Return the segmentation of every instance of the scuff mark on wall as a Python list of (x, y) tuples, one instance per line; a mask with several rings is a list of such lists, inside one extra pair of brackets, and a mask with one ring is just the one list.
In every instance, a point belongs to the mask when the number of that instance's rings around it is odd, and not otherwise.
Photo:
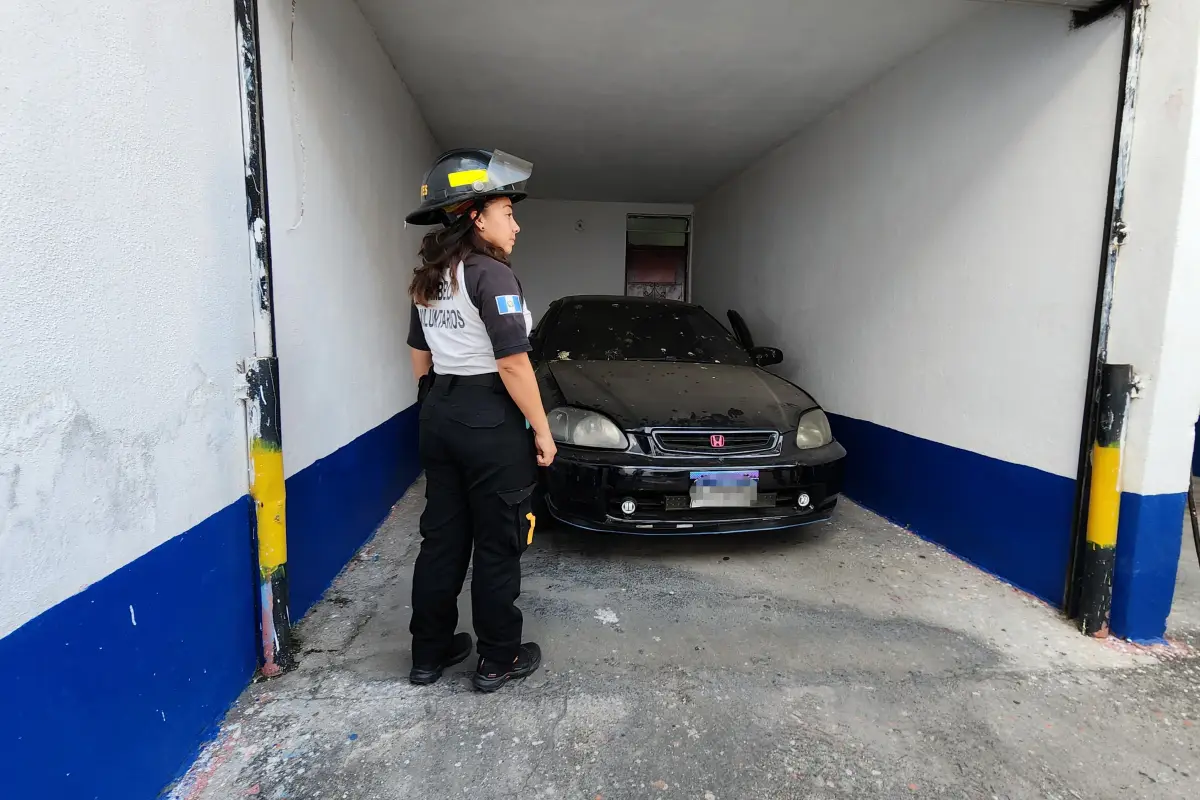
[(0, 638), (27, 620), (145, 553), (147, 543), (159, 544), (201, 520), (203, 513), (182, 511), (180, 500), (200, 480), (226, 482), (222, 451), (231, 437), (240, 435), (235, 402), (197, 366), (194, 386), (175, 415), (167, 415), (157, 427), (140, 433), (100, 426), (77, 399), (65, 390), (47, 393), (18, 414), (14, 423), (0, 430), (0, 614)]
[[(4, 480), (10, 501), (0, 517), (0, 576), (7, 561), (22, 544), (11, 540), (20, 532), (31, 540), (27, 545), (50, 544), (36, 534), (56, 523), (90, 525), (103, 520), (106, 528), (126, 529), (152, 525), (153, 518), (145, 513), (154, 506), (153, 480), (147, 469), (157, 437), (145, 434), (126, 438), (101, 432), (74, 399), (63, 393), (52, 393), (24, 412), (18, 422), (5, 432), (0, 443), (0, 480)], [(107, 474), (100, 491), (88, 498), (77, 490), (82, 486), (95, 486), (97, 473), (102, 466)], [(96, 530), (91, 538), (104, 535), (105, 531)]]

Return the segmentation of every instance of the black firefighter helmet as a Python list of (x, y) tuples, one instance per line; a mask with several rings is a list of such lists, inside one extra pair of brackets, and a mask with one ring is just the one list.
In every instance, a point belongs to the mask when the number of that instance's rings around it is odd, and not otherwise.
[(494, 197), (509, 197), (515, 204), (526, 197), (525, 185), (532, 172), (531, 163), (502, 152), (477, 149), (455, 149), (442, 154), (425, 176), (421, 189), (421, 205), (407, 216), (406, 223), (418, 225), (452, 224), (458, 216), (476, 205)]

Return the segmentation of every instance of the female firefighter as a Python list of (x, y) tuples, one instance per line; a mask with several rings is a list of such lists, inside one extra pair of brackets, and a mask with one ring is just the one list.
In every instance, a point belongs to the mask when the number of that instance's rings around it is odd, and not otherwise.
[(405, 218), (409, 224), (440, 226), (425, 235), (410, 289), (413, 302), (408, 343), (422, 401), (420, 413), (420, 459), (426, 475), (427, 505), (419, 523), (423, 542), (415, 565), (410, 630), (413, 640), (411, 682), (428, 685), (438, 680), (445, 668), (469, 658), (474, 643), (467, 632), (454, 633), (458, 622), (457, 601), (473, 551), (472, 608), (479, 658), (473, 681), (479, 691), (495, 691), (511, 679), (527, 677), (541, 665), (539, 645), (522, 642), (522, 615), (514, 604), (520, 592), (520, 557), (533, 540), (536, 523), (533, 501), (538, 466), (548, 466), (557, 454), (528, 355), (532, 320), (520, 284), (508, 262), (519, 230), (512, 206), (521, 200), (533, 165), (498, 151), (458, 149), (441, 155), (424, 178), (420, 207)]

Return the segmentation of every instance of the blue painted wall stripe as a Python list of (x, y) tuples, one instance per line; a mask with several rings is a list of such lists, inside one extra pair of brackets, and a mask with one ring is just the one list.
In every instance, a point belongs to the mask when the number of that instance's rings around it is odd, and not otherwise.
[(0, 740), (0, 797), (87, 800), (149, 800), (188, 766), (202, 743), (250, 679), (257, 665), (249, 498), (244, 498), (49, 610), (0, 641), (0, 707), (4, 722)]
[(293, 476), (287, 482), (288, 550), (292, 619), (300, 619), (317, 601), (361, 545), (368, 540), (419, 474), (418, 437), (418, 406), (414, 405), (381, 425)]
[(1128, 494), (1122, 495), (1116, 555), (1111, 620), (1111, 630), (1117, 636), (1141, 643), (1159, 643), (1164, 641), (1166, 626), (1173, 600), (1182, 543), (1186, 493), (1166, 495), (1144, 496)]
[(835, 434), (848, 451), (845, 494), (858, 503), (1057, 607), (1062, 604), (1069, 561), (1074, 493), (1074, 480), (916, 437), (866, 421), (830, 414)]

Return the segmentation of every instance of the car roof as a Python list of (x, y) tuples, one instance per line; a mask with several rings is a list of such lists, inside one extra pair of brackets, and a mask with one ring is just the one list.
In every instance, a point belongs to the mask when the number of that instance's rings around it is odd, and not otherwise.
[(553, 302), (562, 303), (609, 304), (614, 303), (621, 303), (629, 305), (654, 305), (673, 306), (687, 308), (701, 308), (695, 304), (664, 298), (617, 295), (572, 295), (559, 298)]

